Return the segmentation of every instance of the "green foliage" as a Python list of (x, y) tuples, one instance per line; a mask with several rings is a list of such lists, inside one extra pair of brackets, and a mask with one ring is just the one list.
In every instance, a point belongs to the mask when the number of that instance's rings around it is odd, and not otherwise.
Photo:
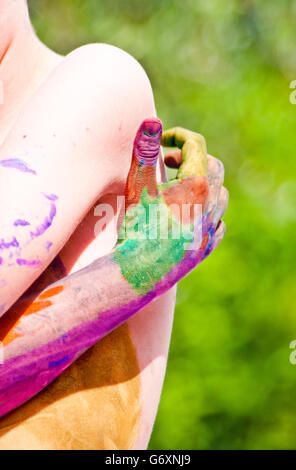
[(290, 82), (296, 79), (295, 42), (296, 3), (291, 0), (229, 0), (225, 2), (217, 0), (107, 0), (34, 0), (31, 7), (34, 24), (41, 39), (62, 54), (86, 42), (109, 42), (133, 54), (143, 65), (152, 81), (158, 113), (166, 128), (177, 125), (187, 127), (203, 134), (207, 140), (209, 152), (223, 160), (226, 172), (225, 183), (230, 193), (229, 209), (226, 216), (227, 235), (215, 254), (211, 256), (179, 285), (176, 313), (166, 380), (150, 447), (154, 449), (296, 449), (296, 406), (294, 391), (296, 369), (289, 361), (289, 343), (296, 338), (295, 263), (296, 196), (295, 173), (296, 168), (295, 139), (296, 107), (290, 103)]

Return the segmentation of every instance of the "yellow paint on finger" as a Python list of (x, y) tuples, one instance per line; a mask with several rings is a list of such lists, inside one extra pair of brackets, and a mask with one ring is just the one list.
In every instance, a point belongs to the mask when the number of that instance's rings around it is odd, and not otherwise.
[(177, 174), (178, 178), (181, 178), (193, 176), (203, 176), (207, 174), (207, 151), (205, 139), (202, 135), (180, 127), (175, 127), (162, 133), (161, 145), (168, 147), (177, 147), (182, 149), (182, 159), (183, 161)]
[(182, 148), (182, 154), (183, 162), (177, 174), (178, 178), (181, 178), (195, 176), (205, 176), (207, 173), (207, 156), (204, 152), (201, 146), (197, 142), (192, 140), (187, 140)]

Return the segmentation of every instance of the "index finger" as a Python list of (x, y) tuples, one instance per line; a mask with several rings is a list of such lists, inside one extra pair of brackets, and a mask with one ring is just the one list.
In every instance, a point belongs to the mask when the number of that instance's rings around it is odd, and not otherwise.
[(177, 176), (178, 179), (182, 179), (186, 177), (195, 176), (205, 176), (207, 173), (207, 152), (205, 139), (202, 135), (180, 127), (175, 127), (163, 132), (161, 140), (161, 145), (168, 147), (177, 147), (182, 150), (182, 163), (178, 171)]

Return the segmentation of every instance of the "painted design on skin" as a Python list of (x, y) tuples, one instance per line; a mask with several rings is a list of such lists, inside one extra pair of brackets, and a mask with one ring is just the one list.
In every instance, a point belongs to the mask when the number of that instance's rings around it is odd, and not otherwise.
[[(51, 225), (56, 215), (57, 211), (55, 203), (58, 199), (58, 196), (54, 194), (48, 194), (42, 193), (46, 199), (50, 201), (50, 210), (49, 215), (45, 217), (43, 221), (35, 230), (30, 232), (31, 240), (42, 235)], [(20, 244), (14, 235), (11, 241), (7, 241), (2, 238), (0, 242), (0, 250), (4, 250), (11, 248), (20, 248)], [(29, 172), (34, 171), (29, 169), (24, 163), (15, 159), (10, 160), (4, 160), (0, 163), (7, 165), (13, 165), (11, 166), (18, 164), (18, 169)], [(21, 258), (17, 258), (16, 263), (20, 266), (37, 267), (41, 264), (39, 260), (28, 260)], [(17, 219), (12, 223), (16, 227), (25, 227), (30, 226), (30, 222), (24, 219)], [(48, 252), (51, 246), (52, 246), (52, 242), (48, 241), (45, 245)], [(4, 264), (2, 256), (0, 259), (0, 265)], [(12, 258), (15, 254), (10, 253), (8, 258)], [(17, 256), (21, 255), (21, 250), (18, 250)], [(8, 264), (8, 266), (14, 266), (13, 262), (12, 264)], [(10, 162), (9, 164), (6, 162)]]
[(36, 267), (40, 266), (41, 263), (40, 260), (28, 260), (20, 258), (18, 258), (17, 260), (16, 258), (16, 263), (20, 266)]
[(208, 165), (206, 156), (207, 156), (206, 142), (202, 135), (192, 131), (179, 127), (175, 127), (164, 132), (161, 139), (161, 144), (166, 147), (177, 147), (182, 150), (182, 164), (179, 169), (178, 174), (179, 179), (192, 176), (203, 176), (207, 174)]
[(0, 250), (9, 249), (7, 248), (15, 247), (19, 248), (19, 243), (15, 236), (11, 241), (6, 241), (3, 239), (1, 239), (0, 244)]
[(48, 195), (44, 194), (44, 195), (47, 199), (51, 201), (49, 215), (45, 217), (44, 221), (37, 227), (35, 231), (30, 231), (30, 235), (32, 239), (40, 236), (44, 234), (52, 224), (53, 221), (56, 215), (57, 211), (56, 207), (55, 202), (58, 198), (56, 195), (52, 194), (53, 195)]
[(56, 201), (58, 200), (58, 196), (54, 194), (46, 195), (48, 194), (42, 193), (48, 200), (52, 201)]
[[(185, 249), (186, 243), (193, 242), (193, 225), (183, 226), (180, 223), (173, 215), (165, 203), (165, 199), (159, 195), (155, 198), (149, 197), (146, 187), (144, 189), (140, 201), (141, 206), (145, 211), (146, 215), (145, 219), (147, 222), (139, 225), (138, 231), (135, 235), (133, 225), (134, 213), (133, 209), (131, 217), (128, 210), (121, 228), (125, 234), (123, 236), (119, 231), (119, 240), (126, 236), (127, 240), (115, 250), (113, 259), (120, 266), (121, 272), (124, 277), (133, 287), (139, 295), (143, 295), (153, 287), (164, 275), (168, 271), (181, 261), (185, 254)], [(150, 214), (157, 213), (158, 210), (161, 215), (158, 226), (152, 231), (149, 221)], [(161, 234), (168, 228), (168, 239), (162, 239)], [(133, 238), (129, 238), (129, 219), (131, 219), (131, 229)], [(174, 233), (180, 234), (179, 238), (173, 238)], [(155, 212), (151, 209), (155, 205)], [(162, 228), (162, 221), (166, 221)], [(154, 234), (156, 239), (151, 239)], [(146, 257), (149, 252), (149, 258)]]
[[(43, 222), (33, 231), (30, 232), (31, 239), (27, 244), (33, 239), (40, 236), (51, 226), (54, 219), (56, 215), (57, 211), (55, 203), (58, 199), (58, 196), (54, 194), (48, 194), (42, 193), (46, 199), (50, 201), (50, 210), (49, 215), (45, 217)], [(14, 236), (12, 240), (8, 242), (3, 239), (0, 242), (0, 250), (7, 249), (12, 247), (16, 248), (20, 248), (18, 240)], [(21, 258), (17, 258), (16, 263), (20, 266), (37, 267), (41, 264), (39, 260), (28, 260)], [(25, 227), (32, 225), (27, 220), (23, 219), (16, 219), (13, 224), (16, 227)], [(53, 243), (52, 242), (48, 241), (45, 246), (48, 252)], [(12, 258), (15, 254), (10, 253), (9, 257)], [(3, 262), (3, 259), (1, 258), (0, 266)], [(19, 250), (18, 257), (21, 253), (21, 250)], [(13, 266), (13, 264), (9, 264), (8, 266)]]
[(53, 246), (53, 242), (49, 241), (47, 241), (45, 246), (47, 251), (49, 251), (52, 246)]
[[(182, 238), (179, 247), (174, 246), (175, 240), (167, 239), (165, 249), (160, 242), (150, 245), (142, 244), (140, 237), (135, 242), (127, 238), (116, 246), (114, 251), (78, 272), (61, 280), (45, 290), (38, 298), (38, 311), (25, 316), (16, 328), (9, 332), (11, 340), (5, 347), (5, 362), (0, 367), (0, 415), (3, 415), (26, 401), (52, 381), (83, 353), (100, 339), (154, 299), (165, 292), (186, 275), (211, 253), (215, 245), (217, 225), (212, 222), (215, 212), (203, 216), (202, 242), (195, 246), (195, 239), (192, 240), (192, 249), (184, 251)], [(205, 211), (208, 184), (205, 174), (193, 175), (192, 168), (200, 168), (205, 162), (193, 161), (197, 155), (193, 152), (191, 156), (186, 154), (183, 161), (187, 161), (188, 177), (181, 165), (180, 172), (182, 178), (159, 187), (160, 194), (155, 197), (155, 205), (163, 197), (171, 214), (171, 225), (177, 223), (170, 205), (172, 200), (181, 203), (186, 195), (186, 188), (192, 188), (189, 192), (194, 202), (200, 203)], [(143, 273), (134, 259), (141, 254), (150, 276), (141, 284)], [(139, 195), (148, 204), (151, 198), (149, 187)], [(53, 291), (55, 295), (48, 298), (50, 291), (62, 286), (61, 292)], [(106, 284), (112, 292), (112, 296), (106, 294)], [(132, 217), (128, 210), (126, 217), (129, 221)], [(189, 222), (184, 232), (192, 227)], [(138, 183), (145, 187), (145, 180)], [(178, 253), (170, 253), (176, 248)], [(51, 305), (41, 303), (51, 301)], [(188, 146), (189, 152), (193, 149)]]
[[(187, 243), (193, 243), (194, 239), (193, 235), (194, 229), (192, 223), (185, 224), (175, 218), (170, 208), (171, 204), (177, 203), (182, 211), (182, 204), (186, 203), (188, 198), (186, 192), (195, 195), (195, 204), (201, 204), (205, 213), (205, 202), (209, 194), (209, 190), (207, 178), (207, 153), (204, 138), (200, 135), (182, 128), (174, 128), (162, 134), (162, 144), (170, 147), (177, 146), (181, 147), (183, 155), (183, 162), (177, 174), (177, 179), (158, 186), (161, 193), (153, 197), (149, 197), (146, 185), (145, 173), (133, 172), (132, 177), (132, 182), (127, 181), (127, 187), (137, 187), (136, 180), (141, 190), (140, 202), (136, 196), (130, 201), (134, 204), (140, 203), (141, 209), (145, 211), (146, 215), (144, 222), (139, 225), (137, 237), (134, 233), (133, 221), (135, 213), (135, 207), (130, 217), (128, 210), (121, 228), (123, 233), (119, 232), (119, 240), (123, 240), (126, 235), (127, 240), (114, 251), (114, 260), (120, 267), (122, 275), (136, 291), (139, 295), (143, 295), (159, 281), (185, 257)], [(149, 220), (152, 206), (156, 206), (156, 210), (163, 211), (159, 225), (156, 229), (158, 236), (152, 241), (150, 236), (151, 226)], [(168, 239), (161, 239), (161, 221), (168, 221)], [(156, 123), (148, 133), (159, 138), (159, 129)], [(141, 141), (141, 133), (147, 135), (142, 125), (137, 134), (135, 145)], [(141, 161), (141, 146), (138, 144), (137, 150), (134, 154), (140, 157), (136, 160)], [(131, 222), (133, 237), (129, 237), (128, 230)], [(173, 238), (174, 233), (180, 234), (179, 238)], [(203, 218), (203, 225), (207, 220)]]
[(13, 225), (17, 227), (18, 226), (27, 226), (31, 224), (27, 221), (22, 219), (18, 219), (16, 220), (15, 220)]
[[(14, 306), (9, 310), (8, 315), (3, 317), (2, 324), (2, 329), (7, 330), (7, 332), (2, 339), (2, 345), (6, 346), (13, 341), (18, 338), (22, 336), (21, 328), (20, 327), (22, 323), (23, 319), (31, 315), (35, 314), (52, 305), (52, 302), (49, 300), (40, 300), (36, 299), (30, 303), (30, 297), (28, 298), (25, 296), (18, 302), (16, 310)], [(15, 314), (21, 312), (21, 317), (14, 319)], [(9, 325), (12, 324), (12, 327)]]
[(29, 173), (35, 175), (37, 175), (36, 171), (28, 167), (28, 165), (22, 160), (15, 158), (10, 158), (12, 159), (0, 160), (0, 164), (2, 167), (9, 168), (17, 169), (18, 170), (25, 173)]
[(51, 297), (55, 296), (64, 290), (64, 288), (62, 285), (58, 285), (60, 286), (53, 287), (46, 290), (41, 294), (39, 296), (40, 299), (47, 299)]
[[(17, 357), (9, 359), (0, 367), (0, 416), (5, 414), (25, 402), (58, 376), (86, 350), (92, 346), (114, 328), (125, 321), (155, 298), (168, 290), (176, 281), (176, 275), (180, 278), (187, 267), (190, 271), (196, 264), (204, 259), (205, 253), (210, 254), (214, 242), (210, 238), (204, 250), (197, 255), (195, 259), (187, 253), (184, 267), (180, 270), (180, 265), (171, 270), (161, 281), (156, 284), (152, 291), (122, 307), (116, 308), (103, 312), (96, 320), (82, 323), (61, 336), (55, 340)], [(46, 375), (40, 383), (36, 376), (36, 364), (38, 360), (38, 370), (47, 370)], [(10, 371), (14, 371), (12, 384), (9, 379), (11, 375)]]

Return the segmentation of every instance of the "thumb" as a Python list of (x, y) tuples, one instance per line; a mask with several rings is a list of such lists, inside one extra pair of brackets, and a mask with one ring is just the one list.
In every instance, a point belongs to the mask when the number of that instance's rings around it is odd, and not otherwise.
[(126, 210), (130, 204), (137, 204), (139, 201), (143, 190), (146, 186), (149, 195), (155, 197), (157, 194), (156, 166), (160, 150), (160, 141), (162, 133), (162, 122), (157, 118), (148, 118), (143, 121), (138, 130), (134, 142), (131, 166), (127, 179), (125, 190), (126, 204)]

